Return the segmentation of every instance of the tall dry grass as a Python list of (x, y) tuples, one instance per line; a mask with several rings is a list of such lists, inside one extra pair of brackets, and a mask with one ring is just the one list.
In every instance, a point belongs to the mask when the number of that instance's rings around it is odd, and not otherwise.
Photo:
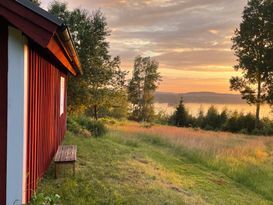
[(129, 123), (129, 124), (117, 127), (118, 130), (129, 133), (141, 133), (149, 135), (157, 136), (174, 144), (180, 146), (182, 146), (190, 150), (200, 151), (216, 155), (216, 156), (231, 157), (237, 158), (239, 160), (247, 160), (253, 157), (259, 160), (263, 160), (268, 157), (273, 156), (273, 137), (253, 136), (223, 132), (206, 131), (198, 129), (185, 128), (181, 128), (170, 126), (157, 125), (150, 128), (144, 128), (141, 124), (135, 123)]
[(200, 163), (210, 169), (219, 171), (233, 179), (237, 182), (264, 196), (273, 202), (273, 137), (252, 136), (222, 132), (206, 131), (197, 129), (173, 127), (171, 126), (156, 125), (150, 128), (144, 128), (141, 124), (130, 122), (130, 123), (117, 126), (113, 129), (126, 133), (141, 135), (145, 135), (146, 138), (151, 138), (155, 137), (161, 139), (174, 147), (178, 152), (194, 162)]

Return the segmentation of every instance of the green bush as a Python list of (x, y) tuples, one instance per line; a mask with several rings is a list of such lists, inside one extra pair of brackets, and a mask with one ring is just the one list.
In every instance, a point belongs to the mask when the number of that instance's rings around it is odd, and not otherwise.
[(77, 119), (78, 123), (90, 132), (96, 137), (100, 137), (106, 134), (107, 133), (107, 129), (105, 125), (102, 121), (97, 121), (93, 119), (88, 117), (82, 116)]
[(238, 112), (233, 112), (226, 122), (223, 130), (227, 131), (245, 133), (243, 134), (248, 134), (253, 133), (253, 129), (255, 128), (255, 117), (254, 115), (250, 113), (246, 114), (241, 114), (243, 113), (238, 114)]
[(205, 122), (205, 128), (209, 130), (216, 130), (220, 129), (221, 125), (221, 122), (220, 115), (217, 110), (214, 106), (211, 106), (208, 110), (204, 120)]
[(34, 195), (31, 200), (30, 204), (33, 205), (59, 205), (60, 203), (60, 196), (58, 194), (54, 194), (49, 196), (47, 196), (43, 193), (38, 193), (40, 194), (34, 194)]
[(154, 124), (150, 122), (142, 122), (141, 125), (143, 128), (152, 128), (150, 127), (154, 126)]
[(82, 128), (81, 129), (81, 125), (77, 122), (75, 118), (71, 117), (68, 117), (67, 120), (67, 129), (72, 132), (76, 134), (79, 134), (80, 133)]
[(261, 123), (262, 125), (262, 129), (263, 133), (261, 134), (266, 135), (273, 135), (273, 121), (267, 118), (263, 118), (265, 119), (262, 119)]
[(98, 120), (104, 124), (113, 125), (114, 125), (118, 124), (118, 120), (117, 120), (113, 118), (101, 118)]
[(170, 120), (170, 116), (164, 112), (162, 111), (161, 111), (157, 113), (154, 118), (154, 122), (155, 124), (168, 125)]

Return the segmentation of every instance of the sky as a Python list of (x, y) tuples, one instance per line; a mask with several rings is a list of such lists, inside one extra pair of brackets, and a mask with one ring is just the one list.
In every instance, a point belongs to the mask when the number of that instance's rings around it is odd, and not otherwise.
[[(70, 9), (81, 7), (91, 12), (100, 8), (106, 17), (111, 34), (109, 38), (111, 55), (116, 56), (120, 56), (122, 60), (122, 68), (132, 72), (134, 59), (138, 55), (154, 57), (160, 64), (159, 71), (163, 78), (158, 90), (164, 92), (173, 92), (177, 93), (207, 91), (211, 92), (232, 93), (229, 88), (229, 80), (231, 76), (239, 75), (239, 73), (234, 71), (233, 67), (236, 63), (236, 59), (231, 48), (232, 44), (231, 39), (235, 29), (240, 24), (243, 9), (248, 0), (156, 0), (69, 0), (67, 2)], [(42, 7), (46, 9), (51, 0), (42, 0)]]

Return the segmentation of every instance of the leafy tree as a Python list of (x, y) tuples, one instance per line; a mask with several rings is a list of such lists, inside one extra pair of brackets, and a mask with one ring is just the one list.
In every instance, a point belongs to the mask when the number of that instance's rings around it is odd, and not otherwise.
[(188, 126), (188, 114), (186, 108), (185, 109), (183, 98), (181, 97), (179, 104), (176, 109), (172, 117), (171, 116), (171, 120), (173, 123), (174, 124), (179, 127), (183, 127)]
[(211, 106), (208, 110), (206, 115), (205, 118), (205, 129), (212, 130), (217, 130), (221, 127), (220, 116), (217, 110), (214, 106)]
[(39, 6), (41, 5), (41, 1), (39, 0), (30, 0), (30, 1)]
[(133, 76), (129, 83), (128, 88), (128, 96), (129, 100), (132, 104), (133, 108), (133, 119), (140, 121), (152, 121), (154, 114), (154, 109), (153, 105), (154, 97), (154, 93), (158, 87), (159, 82), (161, 79), (160, 73), (158, 71), (159, 63), (149, 57), (144, 57), (138, 56), (135, 60), (134, 67)]
[(256, 121), (255, 126), (258, 127), (260, 119), (260, 107), (262, 103), (269, 102), (273, 103), (273, 88), (272, 84), (273, 58), (273, 23), (273, 0), (249, 0), (247, 5), (244, 10), (242, 23), (240, 24), (240, 28), (235, 30), (235, 34), (232, 39), (233, 43), (233, 48), (238, 59), (238, 63), (234, 68), (242, 71), (242, 77), (233, 77), (230, 79), (231, 89), (238, 91), (242, 94), (242, 98), (246, 100), (248, 104), (256, 104)]
[(205, 116), (204, 111), (202, 107), (200, 107), (197, 115), (196, 119), (193, 119), (193, 123), (192, 123), (194, 127), (203, 128), (204, 126), (204, 122)]
[[(79, 57), (82, 64), (84, 75), (77, 78), (73, 78), (69, 79), (68, 90), (68, 108), (70, 112), (83, 112), (87, 111), (93, 115), (97, 119), (99, 116), (99, 112), (103, 106), (107, 106), (108, 108), (115, 107), (117, 103), (118, 105), (119, 99), (123, 99), (126, 91), (125, 80), (126, 72), (122, 71), (120, 67), (120, 58), (116, 57), (112, 59), (109, 53), (109, 43), (107, 42), (107, 38), (110, 34), (108, 29), (106, 20), (100, 10), (97, 11), (92, 14), (85, 10), (81, 9), (76, 9), (70, 12), (67, 8), (67, 4), (54, 1), (50, 6), (49, 11), (65, 21), (71, 30), (73, 40), (78, 51)], [(113, 101), (114, 97), (118, 101)], [(117, 97), (118, 94), (121, 98)]]
[(229, 116), (228, 115), (228, 111), (226, 108), (220, 113), (219, 120), (219, 129), (223, 129), (227, 120)]

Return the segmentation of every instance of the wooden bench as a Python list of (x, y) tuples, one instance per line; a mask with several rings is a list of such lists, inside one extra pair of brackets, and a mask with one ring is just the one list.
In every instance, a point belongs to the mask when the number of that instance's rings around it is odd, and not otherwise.
[(75, 165), (77, 158), (77, 146), (75, 145), (62, 145), (60, 146), (59, 146), (56, 154), (54, 159), (55, 165), (55, 178), (57, 178), (58, 173), (58, 169), (60, 165), (66, 164), (70, 164), (73, 165), (73, 174), (75, 177)]

